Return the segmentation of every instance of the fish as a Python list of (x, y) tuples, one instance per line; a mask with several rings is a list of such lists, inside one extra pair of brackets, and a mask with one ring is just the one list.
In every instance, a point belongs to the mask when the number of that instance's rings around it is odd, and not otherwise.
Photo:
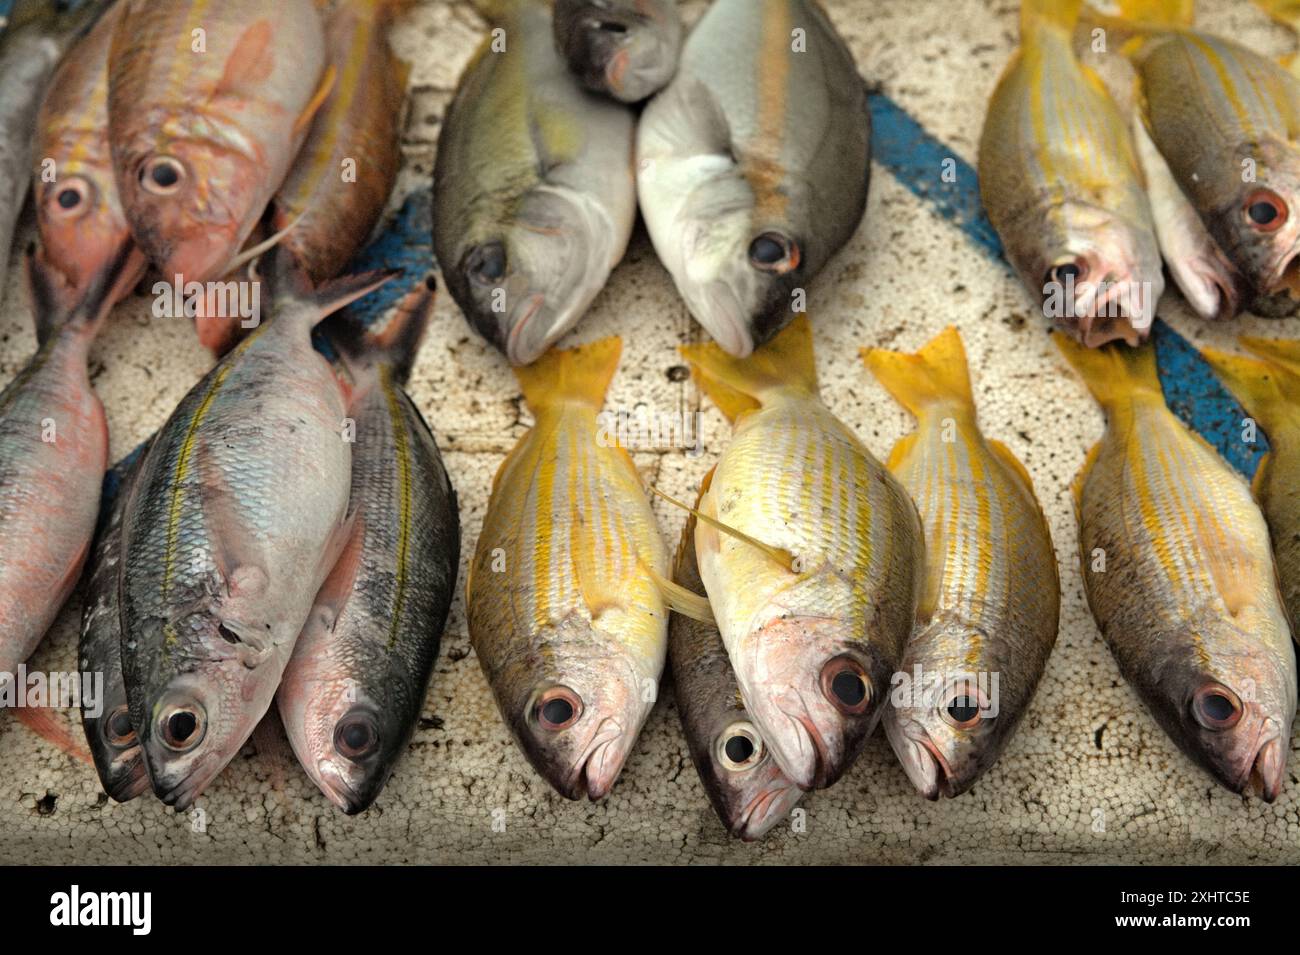
[[(86, 567), (78, 655), (81, 673), (103, 674), (103, 690), (97, 715), (82, 705), (82, 724), (98, 777), (105, 792), (117, 802), (126, 802), (150, 790), (150, 783), (138, 737), (131, 723), (122, 668), (119, 584), (121, 561), (121, 523), (128, 493), (139, 471), (145, 450), (138, 449), (115, 485), (115, 494), (102, 517)], [(108, 479), (103, 497), (108, 498)]]
[(924, 573), (925, 541), (917, 509), (899, 482), (819, 400), (810, 321), (803, 314), (746, 359), (731, 357), (718, 342), (681, 347), (700, 385), (733, 425), (733, 437), (704, 481), (695, 538), (700, 574), (746, 706), (782, 771), (801, 789), (824, 788), (836, 781), (852, 763), (887, 706), (888, 692), (914, 621)]
[(1231, 792), (1244, 793), (1252, 787), (1271, 803), (1282, 788), (1296, 704), (1296, 660), (1265, 521), (1246, 484), (1200, 436), (1188, 430), (1166, 406), (1157, 374), (1154, 347), (1085, 349), (1058, 333), (1056, 343), (1106, 413), (1106, 432), (1090, 451), (1073, 485), (1084, 587), (1089, 607), (1123, 677), (1174, 743), (1194, 762)]
[(121, 291), (106, 284), (122, 272), (118, 267), (103, 271), (96, 286), (70, 309), (65, 279), (30, 249), (25, 258), (25, 273), (36, 317), (38, 351), (0, 393), (0, 674), (12, 673), (36, 648), (74, 588), (89, 551), (97, 520), (101, 483), (107, 467), (108, 437), (104, 409), (91, 384), (88, 369), (89, 350), (108, 310), (103, 305)]
[(113, 33), (124, 6), (115, 3), (100, 17), (90, 32), (78, 41), (56, 70), (38, 111), (33, 186), (41, 257), (67, 280), (61, 287), (73, 302), (86, 294), (104, 271), (116, 266), (125, 250), (132, 250), (118, 286), (127, 293), (146, 272), (147, 259), (135, 250), (119, 199), (108, 138), (107, 90), (107, 60)]
[(535, 0), (498, 0), (495, 32), (486, 38), (463, 73), (440, 132), (434, 175), (434, 247), (448, 290), (473, 328), (517, 366), (531, 363), (581, 319), (626, 251), (636, 213), (636, 187), (632, 169), (633, 115), (627, 107), (582, 89), (554, 48), (549, 5)]
[(862, 350), (865, 363), (886, 389), (918, 419), (918, 429), (897, 442), (886, 465), (918, 505), (926, 537), (926, 578), (914, 628), (883, 719), (888, 740), (913, 785), (928, 800), (966, 793), (1002, 754), (1029, 707), (1058, 635), (1060, 591), (1056, 557), (1047, 523), (1025, 467), (1003, 443), (985, 437), (979, 430), (964, 346), (957, 330), (951, 325), (914, 355), (873, 348)]
[(639, 475), (625, 450), (602, 437), (597, 415), (618, 364), (621, 340), (611, 337), (575, 349), (551, 351), (534, 364), (514, 369), (536, 424), (518, 442), (498, 469), (465, 587), (470, 640), (504, 721), (530, 764), (557, 792), (570, 799), (602, 799), (610, 792), (655, 701), (667, 650), (668, 610), (660, 583), (669, 571), (667, 553)]
[(1119, 0), (1120, 17), (1094, 17), (1118, 41), (1137, 72), (1139, 109), (1152, 140), (1212, 237), (1237, 268), (1251, 291), (1260, 297), (1283, 293), (1300, 299), (1300, 150), (1295, 139), (1300, 125), (1300, 81), (1279, 64), (1231, 40), (1192, 30), (1190, 5), (1182, 0)]
[(65, 52), (103, 11), (103, 3), (88, 3), (69, 11), (40, 0), (28, 0), (17, 4), (8, 27), (0, 36), (0, 306), (4, 298), (8, 263), (16, 227), (29, 188), (37, 115), (48, 85)]
[(865, 213), (870, 173), (871, 125), (865, 87), (851, 53), (818, 3), (803, 0), (716, 0), (689, 34), (674, 80), (646, 106), (637, 128), (637, 178), (641, 208), (652, 243), (695, 319), (730, 354), (744, 358), (795, 318), (808, 285), (855, 232)]
[(1254, 359), (1207, 348), (1201, 352), (1223, 382), (1267, 436), (1270, 450), (1260, 461), (1250, 486), (1268, 524), (1283, 597), (1294, 628), (1300, 619), (1300, 364), (1287, 364), (1286, 347), (1300, 357), (1300, 343), (1242, 337), (1241, 344), (1264, 360)]
[(1222, 251), (1179, 186), (1146, 130), (1141, 117), (1135, 113), (1131, 126), (1139, 160), (1143, 172), (1154, 225), (1162, 256), (1176, 284), (1193, 311), (1204, 320), (1225, 320), (1236, 315), (1243, 299), (1249, 293), (1237, 269)]
[(427, 423), (402, 388), (433, 302), (433, 288), (421, 282), (408, 300), (378, 327), (366, 327), (344, 312), (327, 321), (327, 337), (336, 344), (353, 381), (352, 417), (357, 425), (352, 453), (351, 510), (357, 517), (354, 533), (317, 597), (277, 690), (276, 703), (293, 751), (312, 780), (331, 801), (349, 815), (365, 811), (379, 795), (411, 737), (420, 714), (452, 600), (459, 566), (460, 530), (456, 496)]
[(979, 144), (978, 171), (982, 203), (1020, 280), (1053, 324), (1092, 348), (1119, 339), (1134, 346), (1148, 337), (1164, 285), (1160, 249), (1129, 125), (1097, 74), (1077, 60), (1070, 43), (1083, 0), (1022, 0), (1019, 47), (1004, 70), (991, 97)]
[[(675, 612), (670, 619), (669, 658), (678, 711), (690, 754), (711, 805), (729, 832), (747, 842), (759, 839), (789, 815), (804, 793), (780, 770), (746, 708), (717, 625)], [(703, 588), (695, 553), (696, 518), (687, 519), (674, 563), (675, 583), (698, 595)]]
[(325, 316), (391, 279), (391, 273), (362, 273), (313, 287), (291, 258), (271, 251), (262, 278), (271, 305), (261, 324), (192, 388), (154, 438), (130, 494), (123, 518), (121, 586), (122, 655), (131, 721), (139, 739), (156, 795), (179, 810), (187, 809), (238, 751), (267, 710), (316, 596), (351, 535), (355, 522), (348, 512), (351, 464), (345, 393), (329, 364), (311, 347), (311, 328)]
[(640, 102), (662, 89), (674, 76), (680, 55), (684, 28), (674, 0), (554, 0), (554, 41), (573, 72), (587, 88), (627, 103)]
[(332, 87), (336, 72), (326, 69), (324, 29), (313, 0), (223, 0), (119, 0), (122, 8), (110, 46), (108, 115), (113, 167), (126, 218), (135, 241), (166, 281), (179, 275), (181, 283), (213, 281), (232, 270), (232, 261), (260, 221), (272, 196), (284, 181), (315, 114)]

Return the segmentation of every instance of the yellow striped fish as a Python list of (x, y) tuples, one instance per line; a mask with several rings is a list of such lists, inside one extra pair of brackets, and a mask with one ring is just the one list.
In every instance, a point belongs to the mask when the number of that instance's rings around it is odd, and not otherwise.
[(1123, 674), (1160, 724), (1185, 753), (1229, 789), (1241, 793), (1254, 784), (1268, 802), (1277, 797), (1282, 784), (1296, 702), (1296, 661), (1265, 522), (1242, 479), (1196, 434), (1187, 430), (1165, 405), (1157, 374), (1153, 347), (1088, 351), (1059, 335), (1056, 342), (1106, 412), (1106, 432), (1092, 449), (1074, 485), (1085, 590), (1093, 615)]
[(1258, 295), (1285, 293), (1300, 298), (1300, 152), (1295, 141), (1300, 128), (1300, 82), (1279, 64), (1234, 42), (1191, 30), (1191, 4), (1185, 0), (1118, 0), (1122, 18), (1097, 18), (1117, 43), (1130, 35), (1124, 50), (1136, 68), (1139, 84), (1138, 102), (1151, 138), (1212, 236)]
[(537, 423), (517, 444), (498, 470), (467, 583), (466, 594), (470, 638), (503, 717), (529, 761), (548, 782), (567, 798), (602, 798), (610, 791), (654, 702), (667, 648), (667, 609), (656, 582), (668, 573), (668, 555), (637, 472), (626, 452), (601, 440), (598, 413), (622, 352), (619, 338), (609, 338), (577, 349), (549, 352), (533, 365), (514, 369)]
[(1260, 462), (1252, 483), (1252, 491), (1262, 510), (1269, 526), (1285, 604), (1293, 622), (1300, 621), (1300, 363), (1288, 363), (1288, 353), (1300, 358), (1300, 343), (1263, 339), (1241, 338), (1242, 345), (1266, 359), (1262, 361), (1208, 349), (1202, 353), (1267, 436), (1271, 450)]
[(1148, 334), (1163, 287), (1160, 253), (1129, 127), (1097, 75), (1076, 60), (1070, 40), (1083, 0), (1023, 0), (1021, 7), (1021, 45), (1006, 68), (991, 99), (979, 147), (979, 176), (983, 204), (1024, 284), (1055, 325), (1092, 347), (1118, 338), (1135, 345)]
[(924, 561), (924, 542), (916, 508), (896, 480), (819, 400), (810, 324), (803, 315), (746, 358), (734, 358), (714, 343), (682, 348), (704, 390), (734, 424), (734, 437), (703, 484), (695, 542), (699, 570), (746, 705), (782, 770), (801, 789), (828, 787), (851, 765), (880, 716), (914, 618)]
[(962, 794), (998, 759), (1031, 701), (1057, 636), (1059, 617), (1059, 579), (1050, 533), (1025, 468), (1005, 445), (983, 437), (978, 427), (964, 348), (957, 330), (950, 326), (915, 355), (864, 348), (865, 363), (892, 395), (918, 419), (918, 429), (895, 445), (887, 466), (916, 501), (925, 530), (927, 566), (917, 620), (883, 721), (890, 743), (913, 784), (928, 799)]

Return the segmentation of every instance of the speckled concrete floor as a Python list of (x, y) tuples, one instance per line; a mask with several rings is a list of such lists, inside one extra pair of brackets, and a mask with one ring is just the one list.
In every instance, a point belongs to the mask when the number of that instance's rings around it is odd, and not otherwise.
[[(1027, 463), (1048, 516), (1062, 566), (1063, 604), (1060, 636), (1038, 696), (1002, 761), (967, 796), (931, 805), (915, 794), (880, 733), (837, 787), (805, 798), (805, 831), (780, 826), (758, 845), (730, 840), (711, 811), (687, 754), (670, 689), (665, 690), (611, 796), (600, 804), (567, 802), (536, 777), (506, 735), (468, 642), (463, 603), (458, 594), (419, 729), (385, 793), (365, 816), (346, 818), (320, 796), (284, 746), (247, 747), (187, 815), (177, 815), (149, 797), (122, 806), (106, 801), (91, 770), (0, 713), (0, 862), (826, 862), (1300, 862), (1300, 793), (1295, 756), (1282, 796), (1273, 806), (1222, 791), (1176, 750), (1124, 685), (1087, 612), (1075, 559), (1076, 535), (1067, 486), (1101, 429), (1101, 415), (1051, 346), (1023, 290), (878, 167), (864, 225), (810, 291), (824, 399), (881, 456), (913, 424), (866, 373), (855, 356), (865, 343), (915, 349), (946, 323), (959, 325), (969, 349), (982, 425)], [(969, 161), (973, 161), (985, 102), (1017, 36), (1014, 0), (826, 0), (863, 73)], [(700, 336), (640, 228), (625, 261), (568, 343), (619, 333), (625, 340), (624, 363), (609, 397), (611, 409), (668, 412), (703, 407), (705, 454), (645, 453), (634, 456), (646, 479), (681, 497), (692, 490), (728, 437), (725, 423), (689, 382), (678, 382), (676, 345)], [(442, 296), (410, 388), (437, 433), (461, 499), (466, 559), (479, 532), (492, 474), (522, 430), (518, 388), (502, 359), (471, 334), (450, 298)], [(92, 376), (109, 413), (114, 460), (149, 436), (209, 364), (186, 324), (150, 319), (146, 300), (123, 304), (94, 350)], [(468, 2), (420, 2), (394, 39), (400, 53), (415, 64), (400, 194), (428, 182), (442, 112), (484, 26)], [(1273, 55), (1289, 51), (1292, 40), (1244, 0), (1202, 0), (1201, 24)], [(1229, 346), (1235, 333), (1300, 336), (1300, 318), (1278, 323), (1246, 318), (1222, 329), (1202, 324), (1169, 292), (1160, 313), (1195, 343)], [(29, 317), (14, 269), (0, 329), (0, 380), (8, 381), (34, 349)], [(34, 668), (71, 669), (80, 601), (74, 598), (33, 660)], [(676, 542), (682, 516), (655, 500), (664, 539)], [(692, 21), (705, 4), (692, 0), (682, 7)]]

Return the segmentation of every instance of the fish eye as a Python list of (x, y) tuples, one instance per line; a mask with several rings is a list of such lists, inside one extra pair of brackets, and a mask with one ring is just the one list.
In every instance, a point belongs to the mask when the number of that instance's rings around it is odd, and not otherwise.
[(1288, 218), (1288, 207), (1281, 198), (1269, 190), (1259, 189), (1250, 194), (1246, 199), (1243, 208), (1248, 222), (1256, 231), (1271, 232), (1281, 227)]
[(140, 182), (145, 190), (159, 196), (171, 195), (177, 191), (185, 178), (185, 168), (179, 160), (170, 156), (156, 156), (145, 162), (141, 169)]
[(600, 31), (619, 35), (628, 33), (628, 27), (624, 24), (618, 21), (610, 20), (596, 19), (591, 22), (593, 27)]
[(1194, 695), (1192, 703), (1193, 715), (1202, 726), (1211, 730), (1219, 730), (1231, 728), (1239, 722), (1243, 711), (1241, 702), (1234, 692), (1219, 684), (1208, 684), (1199, 689)]
[(765, 758), (765, 748), (762, 737), (754, 726), (747, 721), (730, 724), (717, 738), (717, 760), (727, 770), (737, 772), (749, 769), (757, 765)]
[(537, 721), (542, 728), (551, 731), (559, 731), (568, 728), (576, 723), (582, 712), (583, 705), (581, 698), (574, 692), (565, 686), (555, 686), (545, 691), (538, 700), (535, 711)]
[(341, 718), (335, 727), (334, 744), (337, 753), (352, 761), (357, 761), (373, 753), (378, 747), (380, 740), (378, 728), (375, 718), (370, 712), (349, 712)]
[(505, 276), (507, 269), (507, 256), (503, 245), (499, 242), (492, 242), (472, 248), (467, 257), (465, 269), (472, 280), (481, 285), (490, 286), (498, 282)]
[(187, 704), (166, 708), (159, 721), (160, 737), (168, 748), (178, 752), (185, 752), (191, 750), (201, 742), (206, 732), (205, 718), (202, 708), (194, 704)]
[(1077, 283), (1085, 279), (1088, 274), (1088, 262), (1080, 257), (1072, 260), (1055, 264), (1049, 270), (1044, 281), (1044, 285), (1065, 285), (1070, 282)]
[(784, 236), (774, 232), (766, 232), (758, 236), (751, 242), (748, 252), (750, 263), (759, 270), (781, 274), (788, 273), (798, 266), (800, 259), (799, 249), (796, 243)]
[(824, 665), (821, 675), (821, 684), (824, 695), (845, 715), (856, 715), (865, 712), (870, 702), (870, 684), (864, 669), (858, 661), (848, 656), (841, 656), (833, 659)]
[(119, 749), (128, 747), (136, 741), (136, 735), (129, 717), (129, 711), (127, 705), (123, 704), (115, 708), (101, 724), (104, 738), (111, 745)]
[(986, 706), (983, 694), (977, 687), (967, 680), (958, 680), (952, 686), (945, 702), (941, 708), (942, 715), (946, 722), (958, 729), (969, 729), (981, 724)]
[(57, 190), (52, 194), (49, 209), (54, 218), (69, 219), (81, 216), (90, 208), (93, 190), (89, 182), (80, 177), (70, 177), (59, 184)]

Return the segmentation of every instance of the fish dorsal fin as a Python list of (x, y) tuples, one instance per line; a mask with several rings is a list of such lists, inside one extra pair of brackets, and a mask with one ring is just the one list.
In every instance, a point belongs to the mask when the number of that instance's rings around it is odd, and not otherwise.
[(687, 512), (717, 530), (758, 550), (794, 574), (795, 556), (787, 550), (763, 542), (719, 520), (673, 498), (652, 485), (650, 490), (671, 504)]
[(995, 455), (1013, 471), (1023, 481), (1026, 488), (1033, 495), (1033, 481), (1026, 467), (1004, 443), (995, 439), (986, 439), (987, 444)]
[(955, 326), (948, 326), (914, 355), (877, 348), (864, 348), (861, 352), (864, 362), (889, 393), (918, 419), (926, 408), (934, 404), (957, 405), (972, 409), (974, 405), (966, 355), (960, 335)]
[(811, 326), (806, 315), (800, 314), (772, 339), (744, 358), (733, 357), (714, 342), (680, 347), (681, 353), (693, 367), (701, 387), (733, 423), (744, 413), (755, 409), (764, 403), (764, 396), (778, 391), (816, 397), (818, 390)]
[(917, 432), (912, 432), (899, 439), (892, 448), (886, 462), (887, 469), (896, 474), (899, 468), (915, 446), (917, 441)]
[(545, 408), (568, 402), (578, 402), (598, 410), (604, 403), (606, 393), (618, 366), (621, 353), (621, 338), (611, 337), (572, 349), (552, 349), (530, 365), (515, 368), (514, 373), (521, 386), (526, 403), (536, 413)]

